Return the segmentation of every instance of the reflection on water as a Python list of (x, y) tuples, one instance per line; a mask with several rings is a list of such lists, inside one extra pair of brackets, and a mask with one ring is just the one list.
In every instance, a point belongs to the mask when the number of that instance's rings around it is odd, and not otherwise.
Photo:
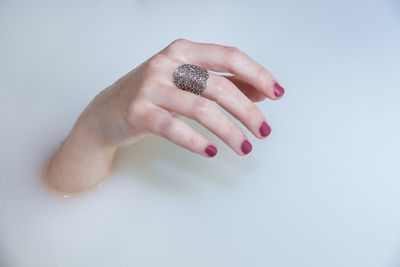
[[(208, 212), (213, 202), (210, 192), (234, 192), (239, 188), (241, 180), (256, 164), (250, 155), (243, 157), (238, 155), (200, 125), (187, 121), (195, 129), (215, 140), (220, 152), (213, 158), (207, 158), (177, 146), (159, 136), (151, 135), (145, 137), (130, 146), (119, 149), (111, 174), (99, 187), (91, 191), (66, 198), (53, 193), (45, 186), (41, 177), (43, 169), (51, 155), (65, 136), (60, 130), (57, 135), (51, 136), (51, 126), (34, 132), (19, 143), (4, 144), (6, 150), (19, 155), (20, 165), (16, 164), (5, 166), (4, 171), (5, 179), (0, 179), (0, 259), (12, 265), (25, 264), (29, 262), (39, 262), (44, 266), (57, 266), (58, 262), (67, 263), (73, 266), (84, 261), (77, 242), (85, 244), (99, 241), (89, 253), (96, 264), (99, 251), (106, 253), (110, 246), (102, 243), (99, 238), (104, 235), (113, 242), (123, 239), (121, 246), (113, 246), (123, 250), (125, 246), (138, 250), (143, 249), (143, 241), (150, 239), (167, 244), (174, 238), (167, 236), (161, 237), (156, 234), (157, 230), (169, 225), (160, 225), (168, 215), (163, 212), (175, 213), (171, 220), (187, 220), (187, 213), (197, 206), (197, 213)], [(36, 114), (36, 121), (49, 119)], [(50, 136), (46, 139), (41, 138), (44, 130)], [(46, 250), (32, 249), (43, 246)], [(205, 192), (209, 199), (202, 199)], [(163, 234), (168, 233), (169, 229), (163, 229)], [(142, 251), (142, 255), (148, 257), (147, 252)], [(127, 233), (132, 238), (126, 239)]]
[[(157, 190), (167, 193), (189, 194), (196, 191), (195, 179), (203, 179), (208, 181), (219, 187), (227, 187), (234, 186), (237, 182), (244, 169), (251, 167), (252, 162), (244, 157), (238, 155), (230, 148), (221, 142), (219, 142), (219, 150), (217, 155), (213, 158), (207, 158), (175, 145), (167, 140), (152, 134), (140, 140), (132, 146), (120, 149), (117, 155), (113, 171), (129, 176)], [(196, 130), (201, 131), (198, 127)]]

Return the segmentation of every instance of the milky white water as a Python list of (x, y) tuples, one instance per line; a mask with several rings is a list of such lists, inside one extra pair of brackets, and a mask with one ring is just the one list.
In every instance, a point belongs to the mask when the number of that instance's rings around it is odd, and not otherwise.
[[(400, 6), (398, 1), (379, 1), (286, 1), (222, 2), (202, 1), (201, 5), (175, 1), (111, 1), (107, 4), (94, 2), (58, 3), (40, 1), (33, 3), (18, 1), (0, 2), (0, 266), (183, 266), (187, 267), (206, 266), (400, 266), (400, 172), (399, 168), (400, 132)], [(217, 143), (220, 153), (211, 159), (194, 154), (155, 136), (149, 136), (118, 152), (112, 174), (98, 189), (76, 197), (65, 198), (52, 194), (43, 186), (40, 176), (45, 163), (68, 133), (79, 114), (98, 92), (178, 37), (237, 46), (270, 70), (287, 90), (282, 100), (257, 103), (272, 126), (272, 135), (265, 140), (257, 139), (245, 130), (253, 145), (253, 152), (242, 158), (195, 121), (184, 120)]]

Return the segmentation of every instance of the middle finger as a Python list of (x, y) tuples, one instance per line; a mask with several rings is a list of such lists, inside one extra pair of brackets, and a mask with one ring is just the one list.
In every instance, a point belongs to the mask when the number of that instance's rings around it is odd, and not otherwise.
[(203, 96), (213, 100), (239, 120), (244, 125), (258, 138), (265, 138), (271, 133), (271, 129), (261, 111), (254, 102), (253, 102), (238, 88), (228, 79), (220, 75), (209, 72), (210, 74), (207, 87), (204, 92)]
[(160, 86), (157, 87), (157, 91), (152, 98), (153, 103), (172, 112), (176, 112), (187, 117), (197, 121), (207, 128), (220, 138), (224, 142), (240, 155), (248, 154), (251, 150), (251, 145), (242, 129), (239, 127), (222, 112), (213, 102), (206, 98), (199, 96), (187, 91), (182, 90), (171, 85), (160, 83)]
[[(203, 97), (216, 101), (218, 104), (235, 117), (253, 133), (258, 138), (265, 138), (270, 134), (271, 129), (261, 111), (254, 102), (253, 102), (232, 82), (223, 76), (210, 72), (209, 73), (209, 77), (208, 84), (204, 92)], [(160, 72), (159, 81), (168, 87), (179, 90), (173, 82), (172, 74), (177, 67), (184, 63), (174, 59), (170, 58), (161, 54), (158, 54), (157, 64), (159, 65), (156, 71)]]

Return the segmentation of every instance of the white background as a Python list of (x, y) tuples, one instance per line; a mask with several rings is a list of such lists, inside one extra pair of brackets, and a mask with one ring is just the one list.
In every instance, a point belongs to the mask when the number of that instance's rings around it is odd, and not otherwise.
[[(341, 1), (136, 1), (41, 1), (29, 2), (0, 0), (0, 266), (183, 266), (187, 267), (208, 266), (325, 266), (400, 266), (400, 124), (400, 2), (395, 0)], [(212, 160), (190, 152), (154, 135), (149, 136), (118, 152), (112, 175), (100, 188), (82, 196), (63, 198), (47, 192), (40, 179), (43, 165), (68, 133), (79, 114), (96, 94), (178, 37), (201, 42), (211, 42), (236, 46), (270, 70), (287, 91), (283, 99), (275, 102), (268, 100), (258, 103), (272, 127), (272, 134), (265, 140), (258, 140), (241, 124), (253, 144), (253, 152), (241, 158), (200, 124), (185, 118), (191, 125), (218, 143), (219, 153)]]

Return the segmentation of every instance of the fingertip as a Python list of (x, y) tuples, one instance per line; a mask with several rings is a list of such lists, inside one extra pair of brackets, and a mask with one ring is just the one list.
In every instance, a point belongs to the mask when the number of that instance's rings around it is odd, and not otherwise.
[(268, 136), (271, 132), (271, 128), (266, 121), (263, 121), (259, 128), (259, 132), (261, 136), (260, 138), (262, 138), (262, 139)]
[(277, 82), (275, 82), (273, 88), (274, 93), (275, 97), (279, 98), (283, 96), (285, 92), (284, 88)]
[(216, 146), (209, 144), (211, 145), (209, 145), (206, 147), (205, 152), (208, 156), (209, 157), (213, 157), (217, 154), (218, 150)]
[(247, 140), (245, 140), (242, 142), (241, 149), (244, 154), (245, 155), (251, 152), (252, 148), (252, 144)]

